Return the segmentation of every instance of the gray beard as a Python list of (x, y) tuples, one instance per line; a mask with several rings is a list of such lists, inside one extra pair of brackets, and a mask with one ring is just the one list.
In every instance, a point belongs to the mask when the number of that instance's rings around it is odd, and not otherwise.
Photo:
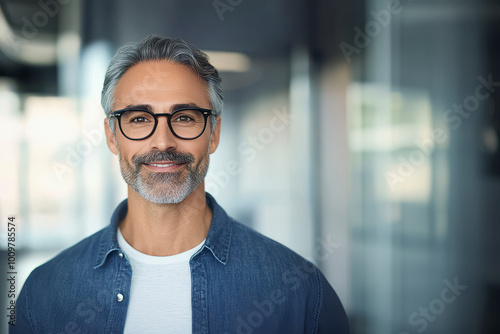
[[(122, 176), (127, 184), (146, 200), (158, 204), (176, 204), (180, 203), (195, 190), (198, 186), (205, 178), (208, 171), (209, 161), (209, 152), (196, 164), (194, 157), (190, 154), (173, 151), (159, 152), (161, 151), (155, 151), (142, 155), (134, 156), (131, 164), (122, 158), (119, 148), (118, 154)], [(155, 161), (174, 161), (184, 163), (180, 170), (173, 172), (156, 172), (150, 171), (143, 167), (143, 163)]]

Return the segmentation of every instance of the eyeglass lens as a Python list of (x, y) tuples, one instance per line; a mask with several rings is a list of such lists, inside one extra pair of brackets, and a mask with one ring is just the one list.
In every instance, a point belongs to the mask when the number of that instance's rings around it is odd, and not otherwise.
[[(203, 131), (205, 127), (205, 117), (200, 110), (180, 110), (173, 113), (169, 119), (171, 130), (178, 136), (187, 139), (198, 137)], [(155, 119), (153, 115), (145, 111), (125, 111), (121, 117), (121, 129), (126, 136), (133, 139), (140, 139), (149, 136), (154, 131), (155, 125)]]

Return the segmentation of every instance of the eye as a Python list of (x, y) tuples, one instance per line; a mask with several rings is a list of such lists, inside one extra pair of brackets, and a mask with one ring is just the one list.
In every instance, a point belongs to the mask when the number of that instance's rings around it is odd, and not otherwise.
[(130, 120), (130, 122), (135, 123), (144, 123), (148, 121), (145, 117), (135, 117)]
[(195, 121), (193, 118), (187, 115), (178, 115), (174, 120), (174, 122), (183, 123), (187, 123)]
[(144, 125), (149, 123), (154, 122), (154, 120), (153, 116), (146, 112), (142, 111), (128, 111), (124, 113), (122, 117), (122, 121), (126, 124), (135, 125)]

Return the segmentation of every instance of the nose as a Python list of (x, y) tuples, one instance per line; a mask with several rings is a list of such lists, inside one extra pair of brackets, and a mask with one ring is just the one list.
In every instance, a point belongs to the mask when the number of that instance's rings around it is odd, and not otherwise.
[(160, 151), (165, 151), (173, 148), (175, 149), (177, 145), (176, 137), (169, 128), (166, 116), (158, 116), (158, 123), (156, 128), (154, 132), (151, 137), (150, 144), (150, 149), (156, 149)]

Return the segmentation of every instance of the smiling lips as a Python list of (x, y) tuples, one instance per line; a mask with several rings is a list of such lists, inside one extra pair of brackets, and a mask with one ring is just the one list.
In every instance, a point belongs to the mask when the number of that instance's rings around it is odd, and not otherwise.
[(176, 169), (185, 164), (181, 163), (172, 161), (163, 161), (161, 162), (144, 163), (145, 166), (152, 170), (157, 171), (171, 171)]
[(149, 165), (159, 167), (166, 167), (174, 165), (176, 165), (176, 163), (161, 163), (163, 164), (157, 163), (151, 163), (147, 165)]

